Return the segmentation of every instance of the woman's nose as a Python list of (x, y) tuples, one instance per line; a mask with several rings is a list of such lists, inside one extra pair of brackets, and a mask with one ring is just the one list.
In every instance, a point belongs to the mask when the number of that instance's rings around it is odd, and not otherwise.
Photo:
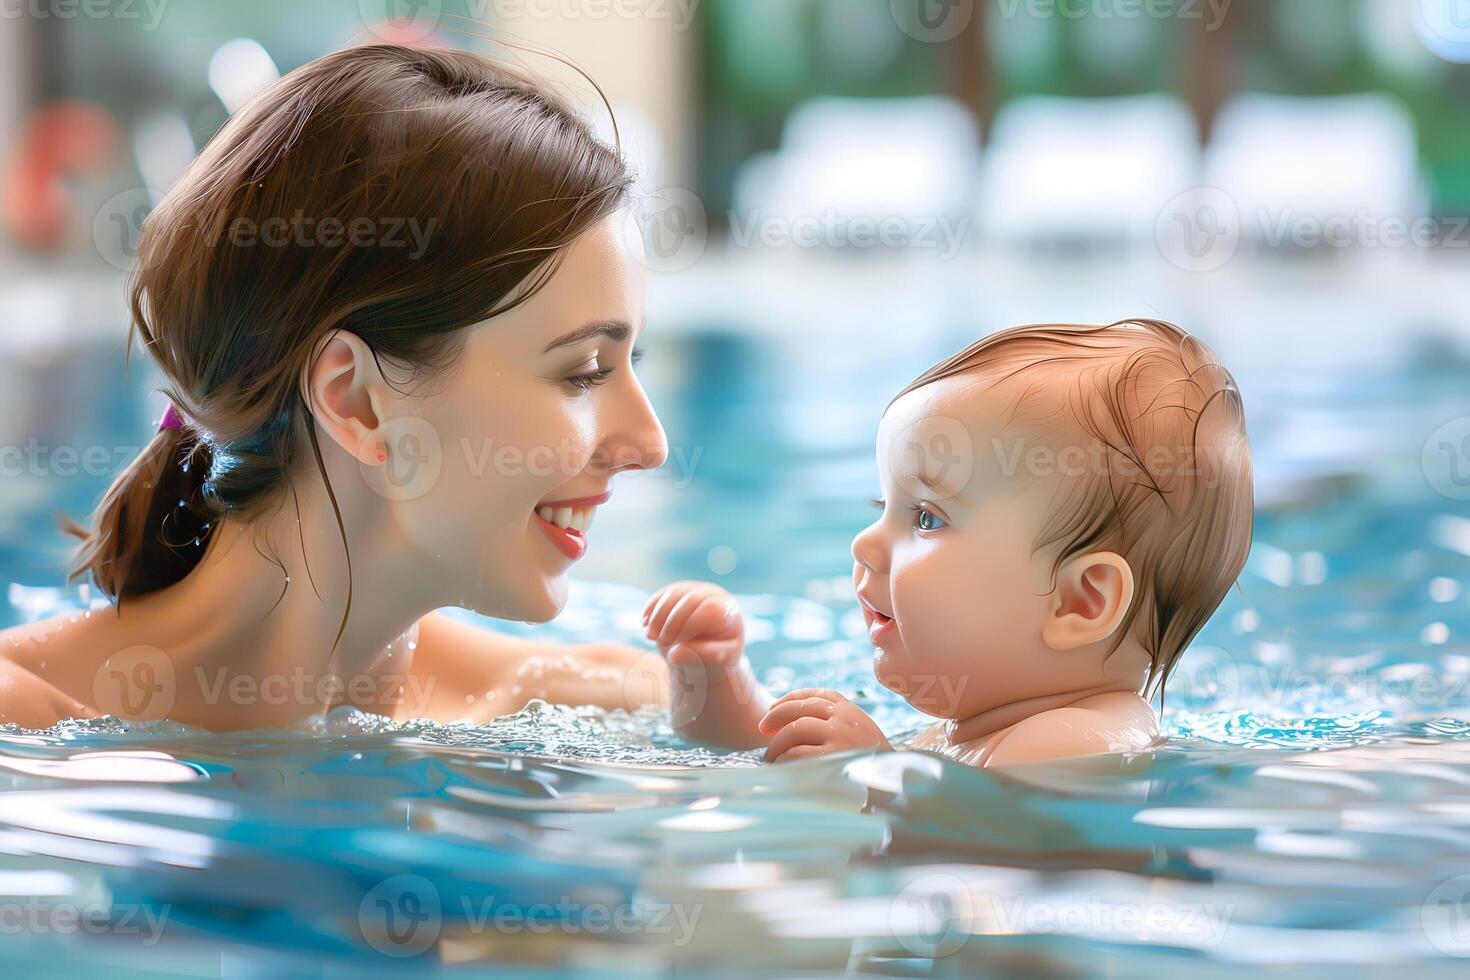
[(856, 562), (877, 574), (884, 575), (888, 574), (888, 562), (887, 551), (882, 540), (881, 521), (876, 521), (853, 538), (851, 553)]
[(615, 414), (609, 419), (608, 434), (602, 444), (602, 454), (611, 472), (638, 469), (657, 469), (667, 461), (668, 447), (665, 432), (641, 385), (634, 383), (628, 398), (621, 400), (611, 409)]

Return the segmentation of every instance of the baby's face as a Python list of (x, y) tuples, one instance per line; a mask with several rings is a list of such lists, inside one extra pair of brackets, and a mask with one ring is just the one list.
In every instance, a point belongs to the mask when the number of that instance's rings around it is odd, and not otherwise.
[(878, 680), (918, 709), (936, 717), (962, 719), (995, 706), (1070, 689), (1098, 681), (1096, 659), (1050, 648), (1042, 637), (1043, 625), (1056, 611), (1049, 556), (1032, 554), (1058, 483), (1026, 472), (1027, 452), (1042, 447), (1042, 440), (1011, 424), (1009, 399), (973, 375), (959, 375), (918, 388), (893, 404), (879, 426), (877, 458), (883, 497), (881, 516), (853, 540), (854, 583), (869, 626)]

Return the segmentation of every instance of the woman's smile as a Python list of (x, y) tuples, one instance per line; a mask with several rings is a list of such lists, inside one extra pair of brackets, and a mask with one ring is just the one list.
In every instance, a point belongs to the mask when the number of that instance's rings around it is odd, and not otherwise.
[(596, 508), (611, 498), (611, 491), (606, 491), (599, 495), (543, 502), (537, 506), (535, 514), (538, 524), (554, 546), (569, 559), (575, 561), (584, 556), (587, 546), (585, 532), (591, 528)]

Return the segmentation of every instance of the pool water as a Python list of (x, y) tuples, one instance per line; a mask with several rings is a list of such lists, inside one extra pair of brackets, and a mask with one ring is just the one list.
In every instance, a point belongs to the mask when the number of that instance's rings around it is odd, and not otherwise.
[[(884, 975), (1074, 977), (1227, 976), (1271, 966), (1273, 976), (1365, 975), (1411, 962), (1415, 977), (1463, 976), (1470, 949), (1470, 509), (1430, 434), (1470, 414), (1470, 367), (1442, 348), (1405, 346), (1397, 361), (1310, 375), (1283, 369), (1278, 355), (1239, 358), (1260, 483), (1256, 542), (1244, 577), (1186, 656), (1165, 698), (1165, 747), (1141, 756), (1079, 759), (1002, 771), (973, 771), (927, 754), (845, 755), (767, 768), (752, 753), (721, 754), (682, 745), (659, 716), (539, 705), (484, 727), (402, 724), (343, 710), (288, 730), (225, 735), (101, 718), (38, 732), (0, 729), (0, 956), (25, 976), (66, 976), (105, 964), (121, 976), (369, 976), (426, 973), (732, 974), (865, 971)], [(715, 579), (745, 597), (754, 664), (775, 693), (815, 683), (851, 692), (892, 734), (914, 730), (924, 720), (877, 686), (848, 579), (847, 539), (870, 518), (872, 428), (889, 394), (970, 335), (960, 328), (924, 334), (890, 359), (832, 346), (830, 357), (803, 359), (797, 335), (752, 336), (711, 325), (650, 344), (646, 375), (676, 451), (670, 473), (633, 476), (602, 517), (566, 613), (551, 626), (484, 625), (553, 638), (633, 641), (648, 589), (678, 576)], [(104, 481), (7, 476), (4, 623), (84, 611), (95, 599), (57, 585), (52, 510), (81, 513)], [(89, 383), (121, 411), (106, 423), (63, 406), (14, 424), (45, 439), (115, 446), (140, 437), (159, 405), (139, 398), (149, 379), (110, 381), (117, 353), (108, 347), (32, 373), (28, 384)]]

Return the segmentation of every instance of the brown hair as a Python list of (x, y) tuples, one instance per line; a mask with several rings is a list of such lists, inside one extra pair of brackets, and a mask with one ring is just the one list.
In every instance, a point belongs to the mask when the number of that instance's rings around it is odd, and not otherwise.
[[(463, 350), (464, 328), (509, 310), (535, 293), (553, 274), (562, 248), (622, 204), (633, 177), (616, 149), (598, 140), (571, 108), (530, 76), (466, 51), (377, 44), (337, 51), (293, 71), (232, 116), (143, 224), (132, 292), (128, 354), (137, 335), (169, 381), (164, 390), (187, 419), (184, 430), (162, 429), (105, 493), (88, 530), (68, 521), (67, 530), (82, 540), (71, 562), (71, 579), (88, 573), (110, 598), (144, 594), (180, 581), (197, 563), (214, 522), (221, 516), (255, 517), (280, 495), (307, 444), (324, 481), (328, 479), (300, 382), (320, 341), (335, 329), (351, 331), (380, 356), (425, 375), (449, 366)], [(327, 487), (345, 544), (341, 515), (329, 482)], [(427, 236), (411, 244), (406, 228)]]
[[(1057, 548), (1053, 576), (1068, 559), (1095, 549), (1114, 550), (1128, 562), (1135, 576), (1135, 599), (1117, 633), (1114, 650), (1132, 630), (1152, 657), (1146, 693), (1161, 692), (1178, 657), (1218, 606), (1244, 566), (1250, 546), (1253, 517), (1252, 468), (1240, 393), (1232, 376), (1207, 346), (1171, 323), (1155, 319), (1130, 319), (1107, 325), (1044, 324), (1020, 326), (989, 335), (928, 370), (896, 396), (964, 372), (982, 370), (998, 384), (1015, 381), (1020, 386), (1012, 417), (1041, 424), (1061, 417), (1066, 429), (1099, 450), (1100, 466), (1088, 468), (1059, 495), (1035, 548)], [(1026, 384), (1028, 372), (1041, 365), (1064, 366), (1068, 383), (1062, 388)]]

